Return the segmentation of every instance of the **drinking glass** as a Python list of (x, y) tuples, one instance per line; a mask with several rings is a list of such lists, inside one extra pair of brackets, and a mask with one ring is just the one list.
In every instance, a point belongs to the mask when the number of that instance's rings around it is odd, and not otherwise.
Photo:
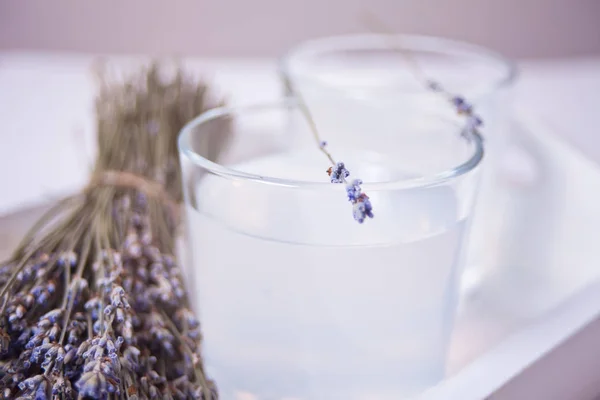
[(473, 232), (468, 259), (470, 274), (476, 279), (488, 272), (499, 258), (497, 245), (502, 234), (505, 207), (507, 199), (503, 174), (504, 158), (511, 145), (512, 90), (517, 74), (515, 65), (502, 55), (483, 47), (443, 38), (412, 35), (360, 34), (321, 38), (304, 42), (290, 49), (280, 61), (280, 72), (290, 78), (295, 88), (303, 97), (317, 124), (325, 129), (346, 123), (348, 114), (360, 115), (363, 124), (375, 127), (382, 126), (400, 110), (428, 107), (455, 112), (443, 97), (424, 89), (422, 79), (436, 80), (448, 92), (465, 97), (484, 121), (481, 131), (486, 141), (486, 160), (474, 218)]
[(366, 129), (359, 123), (318, 130), (329, 142), (327, 149), (350, 169), (348, 180), (361, 178), (375, 215), (362, 223), (355, 222), (344, 184), (329, 183), (329, 160), (321, 153), (295, 100), (286, 99), (278, 103), (211, 110), (192, 121), (182, 131), (179, 140), (187, 214), (188, 246), (192, 258), (187, 270), (194, 306), (199, 314), (203, 332), (203, 354), (207, 375), (216, 382), (221, 399), (307, 399), (402, 399), (439, 382), (444, 373), (445, 358), (457, 302), (457, 284), (461, 269), (461, 255), (477, 188), (479, 166), (483, 156), (482, 141), (478, 134), (464, 135), (456, 120), (429, 109), (400, 110), (386, 125)]

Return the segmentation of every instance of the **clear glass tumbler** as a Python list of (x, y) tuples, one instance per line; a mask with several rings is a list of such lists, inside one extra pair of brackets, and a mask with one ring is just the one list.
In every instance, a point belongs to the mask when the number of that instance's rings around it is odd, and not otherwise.
[(435, 37), (411, 35), (360, 34), (329, 37), (306, 41), (290, 49), (280, 62), (280, 71), (289, 77), (311, 110), (318, 125), (325, 129), (337, 129), (347, 123), (357, 123), (354, 119), (349, 122), (346, 116), (352, 114), (358, 115), (365, 126), (382, 126), (400, 110), (429, 107), (454, 113), (444, 99), (424, 89), (423, 82), (415, 78), (414, 69), (415, 62), (422, 76), (438, 81), (447, 91), (465, 97), (484, 121), (482, 132), (486, 141), (486, 157), (478, 204), (475, 214), (472, 239), (469, 252), (468, 263), (473, 276), (478, 277), (490, 270), (499, 258), (497, 244), (502, 233), (506, 192), (502, 175), (504, 154), (511, 145), (512, 90), (517, 74), (516, 67), (510, 60), (491, 50), (467, 43)]
[(211, 110), (185, 126), (179, 139), (187, 211), (188, 245), (192, 257), (187, 272), (203, 331), (203, 354), (207, 373), (216, 383), (222, 400), (346, 399), (402, 399), (439, 382), (443, 378), (445, 358), (457, 302), (457, 282), (461, 269), (461, 255), (477, 188), (479, 166), (483, 156), (482, 139), (477, 135), (461, 135), (461, 124), (429, 109), (401, 110), (387, 125), (366, 130), (359, 123), (334, 130), (320, 129), (333, 156), (344, 162), (352, 174), (347, 179), (362, 178), (362, 188), (372, 202), (374, 217), (361, 223), (355, 222), (344, 184), (332, 184), (326, 171), (330, 164), (317, 145), (294, 99), (275, 104)]

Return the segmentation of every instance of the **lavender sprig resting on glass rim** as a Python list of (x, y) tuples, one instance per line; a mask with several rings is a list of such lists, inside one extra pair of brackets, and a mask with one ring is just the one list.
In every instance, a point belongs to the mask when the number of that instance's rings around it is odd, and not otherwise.
[[(316, 141), (318, 148), (327, 158), (332, 166), (326, 171), (330, 178), (330, 182), (336, 184), (348, 184), (347, 179), (350, 175), (350, 171), (348, 170), (343, 162), (336, 162), (331, 153), (327, 150), (328, 142), (322, 139), (310, 112), (300, 93), (296, 89), (289, 76), (283, 74), (282, 78), (290, 94), (293, 94), (298, 102), (298, 105), (308, 124), (314, 139)], [(353, 206), (352, 213), (355, 220), (362, 224), (366, 218), (373, 218), (372, 206), (367, 194), (363, 194), (355, 199), (349, 199)], [(361, 180), (353, 180), (353, 187), (355, 187), (360, 191)]]

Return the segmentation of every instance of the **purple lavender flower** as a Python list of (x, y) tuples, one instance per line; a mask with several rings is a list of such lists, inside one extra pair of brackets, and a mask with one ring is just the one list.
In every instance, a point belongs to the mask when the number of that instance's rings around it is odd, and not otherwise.
[(71, 390), (70, 386), (70, 382), (63, 377), (58, 377), (56, 378), (52, 387), (52, 395), (55, 396), (67, 395), (67, 393)]
[(53, 324), (56, 323), (63, 314), (63, 309), (58, 308), (48, 312), (41, 317), (40, 318), (40, 322), (37, 323), (39, 327), (41, 322), (46, 320)]
[(100, 299), (97, 297), (93, 297), (86, 302), (84, 307), (87, 311), (91, 313), (92, 320), (93, 319), (97, 319), (99, 316), (100, 309), (101, 303)]
[(24, 380), (18, 384), (18, 388), (23, 392), (20, 398), (27, 399), (43, 400), (50, 399), (48, 379), (43, 375), (35, 375), (35, 376), (28, 378)]
[(347, 184), (346, 188), (348, 199), (348, 200), (352, 202), (356, 202), (361, 193), (361, 189), (360, 185), (363, 183), (362, 180), (358, 179), (354, 179), (353, 181)]
[(372, 207), (371, 203), (369, 199), (365, 194), (361, 194), (358, 200), (354, 204), (353, 209), (353, 213), (354, 219), (358, 222), (362, 224), (366, 218), (373, 218)]
[(83, 397), (88, 397), (96, 399), (107, 399), (110, 392), (111, 393), (119, 394), (119, 387), (120, 381), (113, 379), (117, 376), (108, 376), (101, 370), (99, 362), (94, 362), (92, 369), (90, 371), (84, 372), (75, 385), (79, 391), (79, 395)]
[(459, 114), (471, 114), (473, 108), (471, 104), (467, 103), (463, 97), (459, 96), (454, 96), (451, 100), (451, 101), (456, 108), (456, 109)]
[(76, 347), (72, 347), (70, 344), (64, 347), (67, 349), (67, 346), (70, 346), (66, 352), (63, 362), (64, 364), (68, 364), (75, 360), (77, 352), (77, 348)]
[(454, 96), (451, 100), (455, 107), (458, 107), (465, 103), (465, 101), (463, 97), (459, 96)]
[(114, 308), (120, 308), (129, 309), (130, 307), (129, 303), (125, 295), (125, 291), (122, 286), (114, 285), (110, 295), (111, 303)]
[(59, 266), (63, 266), (70, 265), (71, 267), (75, 267), (78, 259), (76, 253), (72, 251), (67, 251), (69, 252), (64, 252), (60, 254), (57, 261)]
[(177, 311), (174, 317), (174, 321), (177, 327), (182, 330), (198, 328), (199, 323), (192, 311), (186, 308), (182, 308)]
[(345, 180), (350, 174), (350, 173), (345, 167), (344, 163), (342, 162), (338, 162), (335, 167), (330, 167), (327, 171), (330, 177), (331, 183), (343, 183)]
[(331, 183), (342, 183), (346, 182), (346, 191), (348, 200), (353, 204), (353, 211), (354, 219), (360, 223), (363, 223), (366, 217), (373, 218), (372, 206), (366, 195), (362, 191), (361, 186), (363, 181), (359, 179), (355, 179), (348, 183), (345, 178), (349, 177), (350, 173), (345, 167), (344, 162), (338, 162), (335, 167), (330, 167), (327, 171), (330, 177)]
[(323, 149), (327, 146), (327, 141), (324, 141), (324, 140), (320, 142), (319, 145), (320, 148)]
[(458, 114), (471, 114), (473, 106), (467, 103), (464, 103), (457, 107)]

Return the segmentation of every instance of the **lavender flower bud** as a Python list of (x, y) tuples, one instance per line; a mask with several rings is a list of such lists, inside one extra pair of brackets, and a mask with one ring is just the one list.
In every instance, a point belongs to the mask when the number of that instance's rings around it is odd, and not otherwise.
[(40, 332), (32, 337), (29, 341), (25, 347), (27, 348), (25, 349), (32, 349), (37, 346), (41, 344), (45, 336), (45, 332)]
[(66, 383), (64, 378), (62, 377), (57, 377), (54, 384), (52, 388), (52, 394), (56, 396), (60, 395), (64, 393), (66, 387)]
[(343, 183), (345, 180), (350, 174), (350, 173), (345, 167), (344, 163), (342, 162), (338, 162), (335, 167), (336, 168), (331, 168), (327, 171), (330, 177), (331, 184), (332, 183)]
[(58, 353), (60, 347), (57, 343), (57, 345), (53, 345), (46, 351), (45, 358), (48, 359), (54, 359)]
[(33, 295), (29, 293), (28, 293), (23, 296), (22, 304), (27, 308), (31, 308), (35, 302), (35, 299)]
[(35, 276), (37, 280), (41, 280), (45, 279), (46, 275), (47, 275), (47, 271), (44, 269), (38, 269), (36, 272)]
[(136, 274), (140, 279), (144, 281), (147, 280), (148, 276), (148, 269), (142, 266), (136, 269)]
[(60, 326), (59, 328), (58, 324), (54, 324), (54, 325), (48, 332), (47, 337), (52, 341), (56, 341), (60, 333)]
[(37, 328), (40, 330), (44, 330), (44, 331), (50, 328), (54, 323), (48, 319), (41, 319), (37, 324)]
[[(23, 330), (21, 334), (19, 336), (16, 342), (17, 345), (22, 346), (24, 347), (25, 345), (29, 340), (32, 334), (32, 329), (30, 328), (26, 328), (28, 329)], [(2, 333), (7, 334), (2, 330), (0, 330), (0, 354), (2, 354), (3, 344), (2, 340), (6, 339), (5, 338)]]
[(35, 392), (35, 397), (33, 397), (37, 400), (44, 400), (48, 399), (49, 400), (48, 392), (49, 386), (48, 381), (44, 379), (38, 386), (36, 391)]
[(360, 185), (363, 183), (362, 180), (358, 179), (354, 179), (352, 182), (347, 184), (346, 188), (348, 199), (349, 201), (353, 202), (357, 201), (361, 193), (361, 189)]
[(25, 390), (27, 389), (32, 391), (33, 390), (37, 388), (44, 379), (44, 375), (36, 375), (21, 382), (18, 386), (20, 390)]
[(353, 215), (355, 220), (360, 223), (363, 223), (366, 217), (373, 218), (372, 207), (369, 199), (363, 194), (364, 197), (360, 198), (353, 206)]
[(451, 101), (452, 102), (454, 106), (458, 107), (465, 103), (465, 99), (459, 96), (456, 96), (452, 98)]
[(82, 397), (87, 397), (100, 399), (106, 396), (102, 394), (107, 392), (106, 379), (98, 372), (89, 371), (91, 372), (84, 373), (75, 384), (76, 387), (79, 391), (79, 395)]
[(87, 352), (91, 345), (91, 343), (88, 339), (87, 341), (82, 342), (77, 350), (76, 355), (78, 357), (83, 357), (83, 354)]
[(172, 268), (175, 266), (175, 262), (172, 256), (164, 254), (166, 255), (163, 255), (163, 259), (162, 260), (164, 264), (165, 265), (170, 268)]
[(64, 358), (64, 364), (68, 364), (76, 358), (77, 353), (77, 349), (75, 348), (70, 348), (72, 349), (68, 350)]
[(473, 108), (472, 105), (465, 103), (463, 103), (457, 107), (457, 110), (459, 114), (469, 114), (471, 113)]
[(39, 294), (37, 297), (37, 302), (39, 305), (43, 305), (44, 304), (49, 300), (50, 294), (47, 289), (44, 288)]
[(15, 307), (14, 312), (9, 315), (8, 320), (8, 321), (12, 323), (17, 321), (21, 319), (25, 314), (27, 310), (21, 305), (19, 305)]
[(123, 325), (122, 332), (122, 334), (124, 338), (127, 343), (131, 343), (133, 336), (133, 330), (132, 326), (131, 321), (126, 320)]
[(124, 289), (120, 286), (115, 286), (112, 290), (110, 297), (112, 306), (116, 308), (117, 307), (123, 307), (122, 298), (125, 294), (125, 293)]
[(93, 327), (93, 332), (97, 334), (101, 334), (100, 333), (109, 329), (109, 324), (106, 320), (102, 325), (100, 320), (98, 320), (94, 322)]
[(115, 345), (112, 340), (108, 340), (106, 344), (106, 348), (109, 354), (112, 354), (116, 352), (116, 348)]
[(176, 324), (182, 331), (184, 327), (191, 329), (198, 327), (199, 323), (194, 314), (190, 310), (185, 308), (182, 308), (176, 312), (174, 320)]
[(104, 348), (100, 346), (95, 346), (95, 351), (93, 355), (93, 357), (94, 359), (98, 359), (104, 356)]
[[(57, 322), (62, 315), (64, 310), (60, 309), (55, 309), (45, 314), (40, 318), (40, 322), (43, 320), (47, 320), (53, 324)], [(39, 327), (39, 322), (38, 325)]]
[(76, 266), (77, 262), (77, 255), (72, 251), (68, 251), (70, 252), (64, 252), (59, 256), (58, 261), (58, 265), (60, 266), (64, 266), (68, 265), (72, 267)]
[(125, 320), (125, 315), (122, 309), (121, 308), (117, 308), (116, 310), (116, 314), (115, 319), (117, 323), (123, 323)]
[(186, 336), (193, 340), (191, 341), (196, 341), (201, 339), (201, 334), (200, 330), (196, 329), (189, 329)]
[(121, 365), (119, 361), (119, 357), (117, 353), (116, 352), (114, 353), (109, 354), (110, 361), (112, 365), (115, 370), (120, 370)]

